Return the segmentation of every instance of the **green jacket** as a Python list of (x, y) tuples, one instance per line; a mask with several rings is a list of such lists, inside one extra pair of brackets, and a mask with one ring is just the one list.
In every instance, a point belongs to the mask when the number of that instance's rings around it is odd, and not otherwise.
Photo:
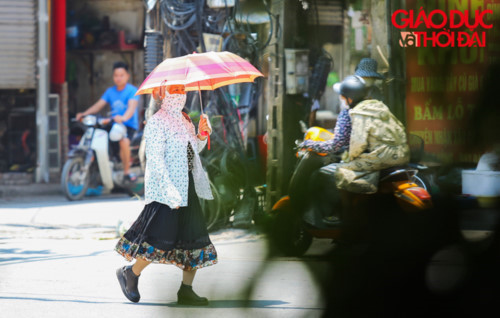
[(339, 165), (336, 175), (336, 183), (339, 188), (358, 193), (373, 193), (377, 191), (379, 178), (379, 170), (395, 166), (407, 164), (409, 161), (409, 149), (405, 129), (402, 123), (393, 115), (385, 104), (380, 101), (371, 99), (363, 101), (350, 110), (350, 114), (352, 122), (352, 129), (348, 156), (343, 163)]

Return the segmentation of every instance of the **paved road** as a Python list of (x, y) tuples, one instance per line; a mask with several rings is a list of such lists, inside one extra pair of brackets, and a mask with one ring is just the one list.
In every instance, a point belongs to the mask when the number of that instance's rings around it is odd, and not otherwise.
[[(308, 269), (312, 266), (322, 271), (326, 270), (326, 263), (313, 255), (319, 255), (329, 248), (329, 241), (316, 240), (305, 261), (292, 258), (280, 258), (266, 261), (266, 243), (262, 236), (254, 231), (227, 229), (212, 233), (211, 237), (219, 253), (219, 264), (200, 270), (194, 284), (195, 290), (212, 301), (209, 307), (199, 308), (176, 306), (176, 293), (180, 284), (181, 270), (169, 265), (152, 265), (143, 272), (140, 281), (141, 303), (135, 304), (128, 302), (122, 294), (115, 276), (115, 269), (126, 263), (123, 258), (113, 251), (119, 223), (129, 224), (140, 212), (143, 203), (127, 197), (114, 195), (75, 203), (66, 201), (60, 197), (28, 198), (21, 201), (0, 201), (0, 305), (2, 317), (167, 317), (320, 317), (324, 306), (313, 278)], [(252, 283), (254, 287), (247, 298), (245, 292)]]

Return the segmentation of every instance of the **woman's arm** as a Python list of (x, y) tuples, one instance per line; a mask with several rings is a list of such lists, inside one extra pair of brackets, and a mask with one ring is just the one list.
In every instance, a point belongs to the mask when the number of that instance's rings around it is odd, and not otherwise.
[[(198, 152), (201, 152), (206, 145), (208, 140), (208, 135), (212, 134), (211, 133), (211, 129), (208, 124), (207, 119), (208, 118), (205, 114), (200, 116), (200, 121), (198, 127), (197, 142), (198, 140)], [(205, 134), (201, 133), (205, 132)]]
[(166, 164), (165, 156), (167, 149), (167, 136), (165, 127), (162, 127), (162, 123), (155, 118), (152, 118), (146, 126), (145, 130), (146, 150), (147, 165), (149, 180), (148, 185), (152, 185), (153, 196), (159, 196), (169, 207), (174, 208), (178, 207), (182, 200), (181, 195), (174, 185), (169, 175)]
[[(198, 133), (197, 135), (197, 150), (199, 154), (203, 149), (204, 149), (207, 144), (208, 138), (205, 136), (200, 136)], [(202, 139), (203, 138), (205, 139)]]
[(302, 145), (307, 148), (309, 148), (316, 152), (321, 153), (335, 153), (340, 152), (348, 148), (349, 146), (351, 131), (352, 127), (348, 109), (343, 109), (339, 114), (335, 128), (335, 135), (333, 139), (326, 141), (316, 141), (308, 140), (304, 141)]

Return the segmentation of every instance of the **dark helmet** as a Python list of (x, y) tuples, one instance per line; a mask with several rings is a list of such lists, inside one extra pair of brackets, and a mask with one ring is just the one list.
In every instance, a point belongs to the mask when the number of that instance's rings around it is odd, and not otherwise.
[(361, 101), (365, 99), (367, 91), (366, 88), (366, 84), (364, 80), (360, 76), (352, 75), (346, 77), (342, 82), (339, 90), (339, 94), (347, 98), (351, 98), (353, 100), (349, 106), (353, 107)]

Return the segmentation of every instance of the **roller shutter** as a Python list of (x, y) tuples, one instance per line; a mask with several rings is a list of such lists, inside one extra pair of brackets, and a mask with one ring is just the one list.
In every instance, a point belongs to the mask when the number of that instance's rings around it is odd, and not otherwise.
[(36, 63), (37, 35), (36, 2), (33, 0), (0, 0), (0, 89), (32, 89), (36, 88)]
[(318, 24), (322, 26), (343, 26), (343, 4), (341, 0), (315, 0), (311, 5), (309, 12), (308, 23), (311, 24)]

